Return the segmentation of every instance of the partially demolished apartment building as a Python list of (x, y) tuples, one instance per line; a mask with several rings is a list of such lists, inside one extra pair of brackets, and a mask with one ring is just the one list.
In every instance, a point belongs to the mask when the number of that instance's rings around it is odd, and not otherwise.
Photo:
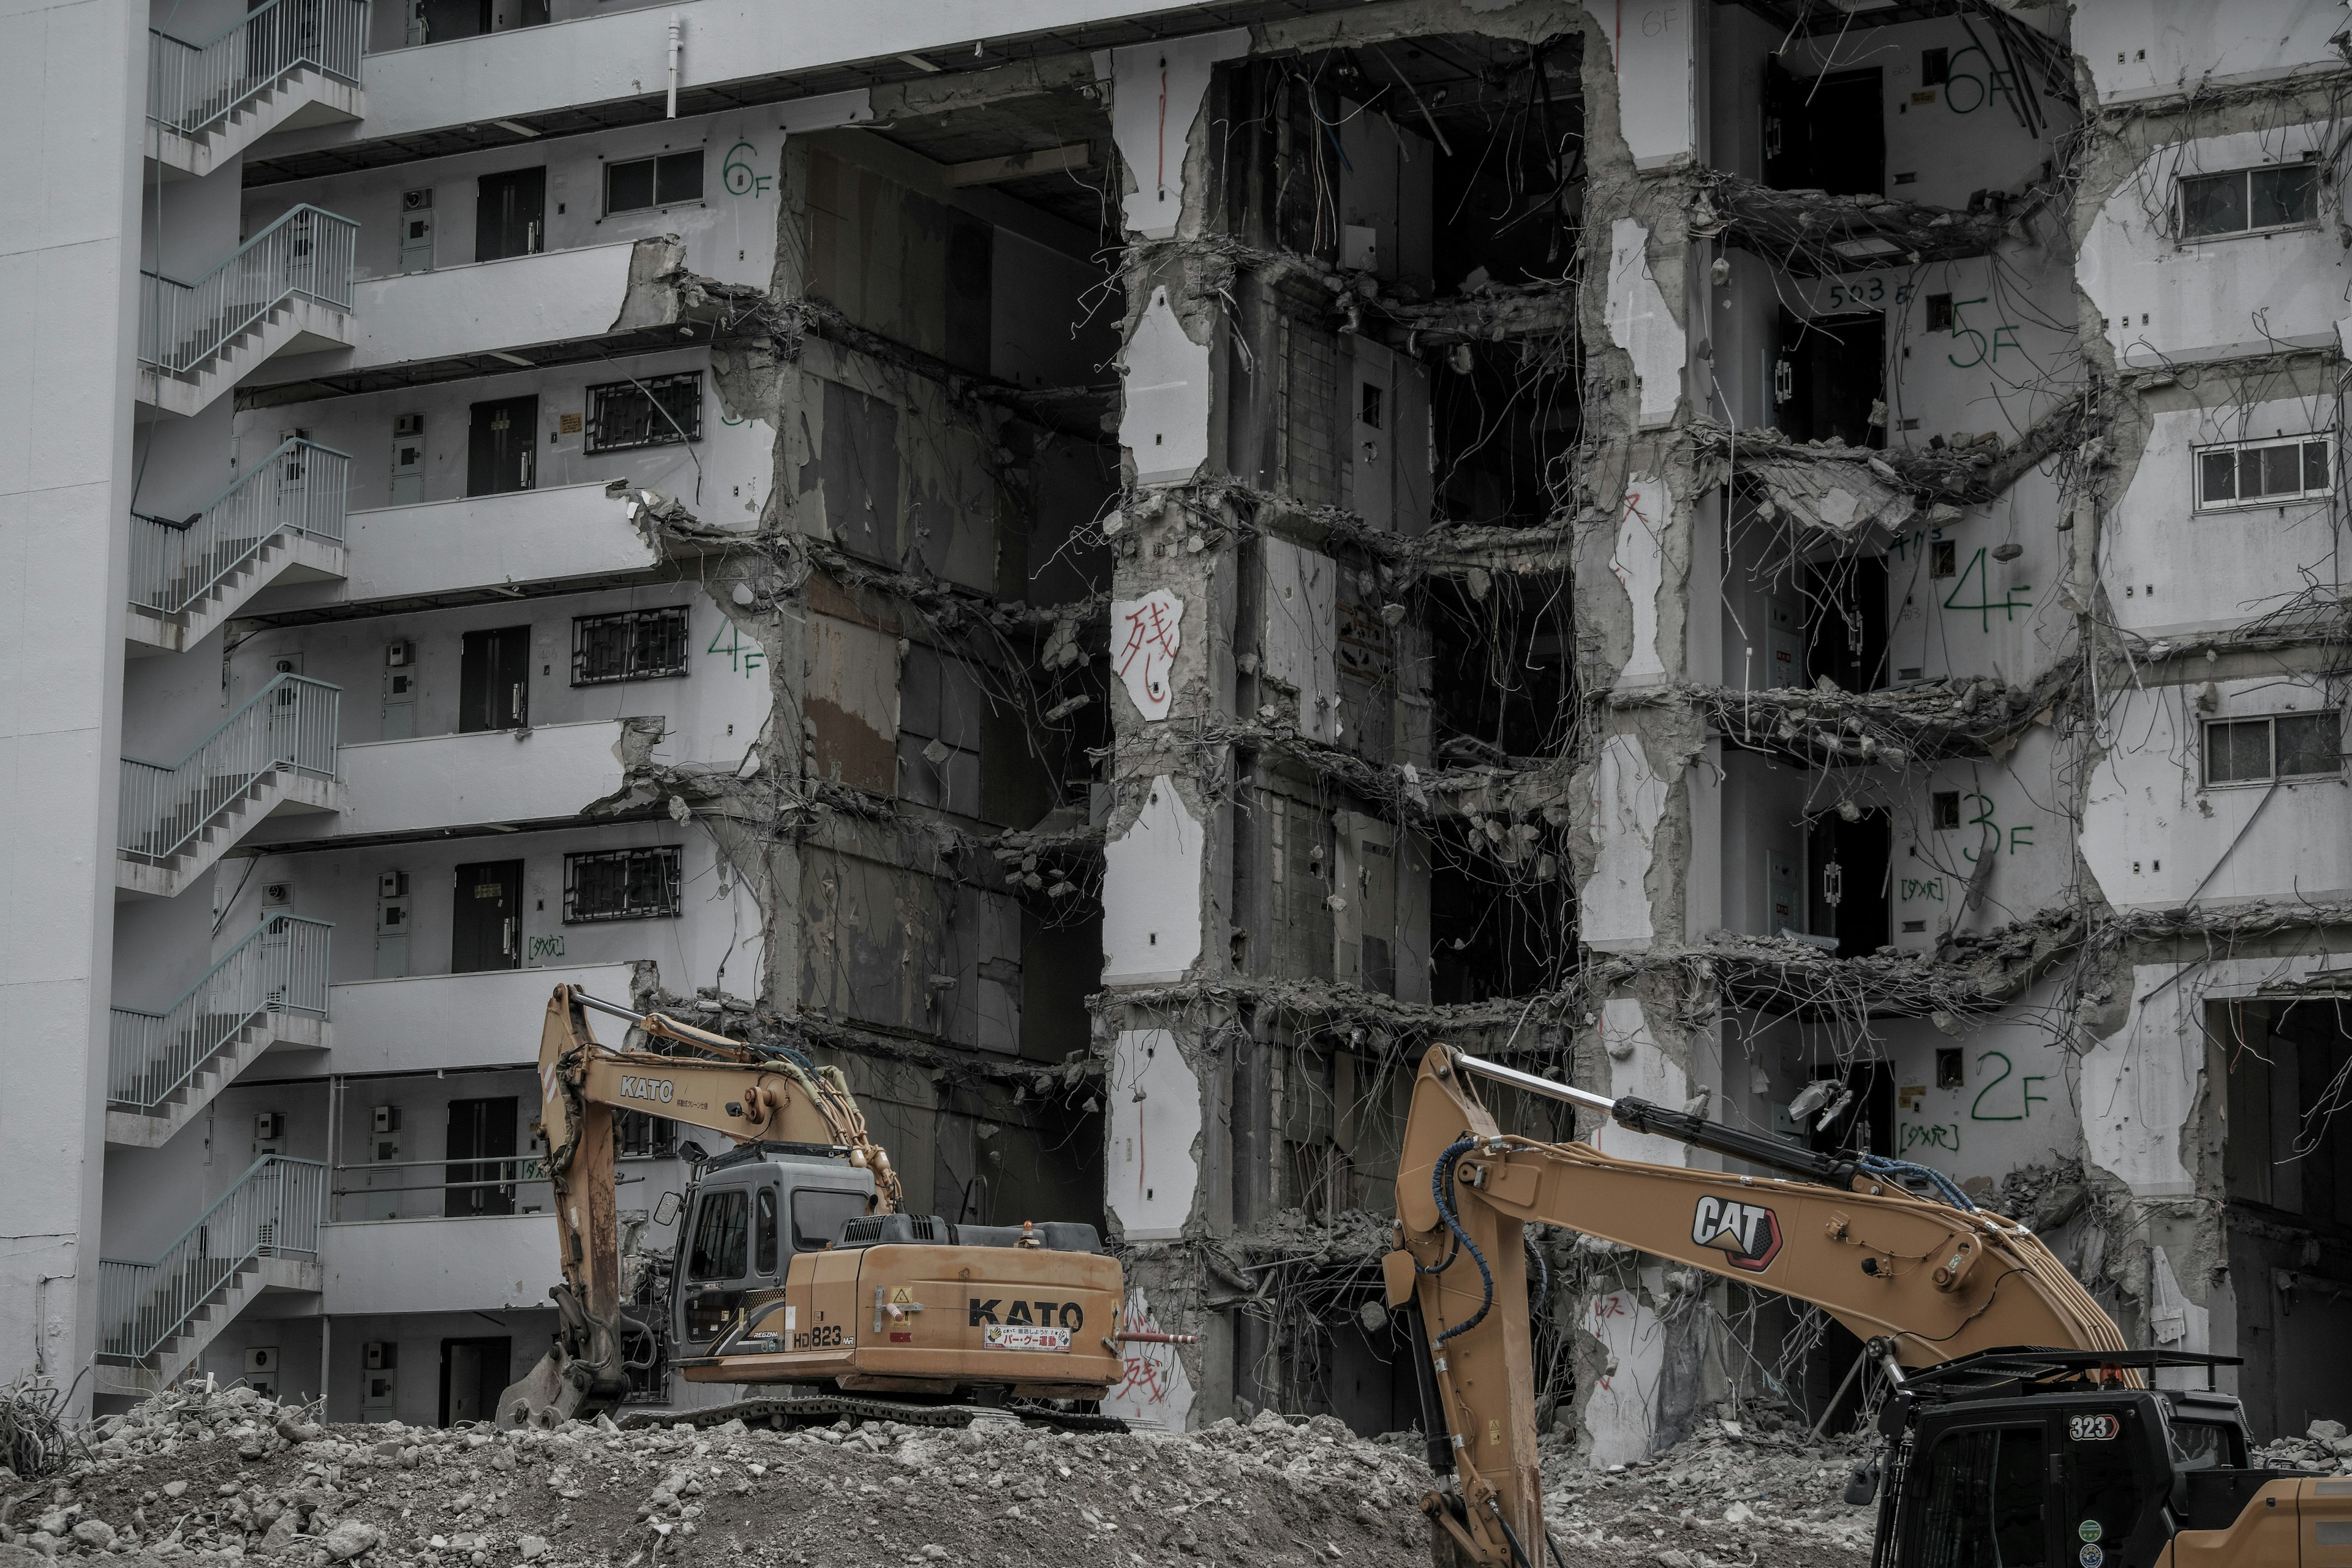
[[(1, 1114), (6, 1360), (114, 1402), (194, 1371), (324, 1395), (333, 1419), (467, 1420), (542, 1348), (555, 1249), (531, 1130), (538, 1016), (554, 982), (814, 1049), (847, 1070), (919, 1206), (970, 1221), (1098, 1217), (1126, 1257), (1134, 1319), (1201, 1340), (1137, 1350), (1114, 1410), (1180, 1426), (1270, 1406), (1391, 1429), (1416, 1418), (1378, 1285), (1405, 1085), (1432, 1039), (1790, 1138), (1928, 1164), (2044, 1233), (2139, 1343), (2230, 1352), (2260, 1435), (2352, 1408), (2352, 1069), (2341, 520), (2346, 12), (2317, 1), (1249, 0), (1162, 6), (1038, 0), (977, 38), (968, 5), (781, 6), (743, 0), (34, 2), (1, 21), (30, 233), (10, 250), (7, 973), (20, 1043)], [(1641, 1453), (1727, 1397), (1847, 1420), (1855, 1345), (1812, 1313), (1604, 1246), (1551, 1236), (1538, 1347), (1550, 1405), (1604, 1463)], [(649, 1291), (678, 1233), (636, 1221), (685, 1180), (680, 1129), (646, 1114), (623, 1125), (624, 1202)], [(1516, 1106), (1517, 1126), (1674, 1163), (1681, 1146)]]

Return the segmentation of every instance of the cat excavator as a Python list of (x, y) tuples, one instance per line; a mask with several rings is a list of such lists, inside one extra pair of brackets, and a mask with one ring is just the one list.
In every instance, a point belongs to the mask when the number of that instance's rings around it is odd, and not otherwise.
[[(679, 1350), (670, 1363), (690, 1382), (785, 1385), (776, 1398), (695, 1410), (696, 1418), (742, 1413), (782, 1422), (878, 1415), (929, 1425), (960, 1425), (982, 1407), (1051, 1416), (1064, 1425), (1120, 1425), (1087, 1411), (1122, 1374), (1125, 1341), (1181, 1341), (1182, 1336), (1120, 1332), (1123, 1274), (1090, 1225), (1051, 1221), (987, 1227), (899, 1212), (901, 1184), (839, 1072), (790, 1048), (750, 1046), (656, 1013), (643, 1015), (559, 984), (546, 1010), (539, 1057), (541, 1113), (563, 1282), (551, 1289), (560, 1321), (548, 1354), (499, 1400), (499, 1426), (548, 1427), (614, 1410), (667, 1338)], [(614, 1112), (636, 1110), (727, 1136), (734, 1147), (694, 1163), (663, 1332), (625, 1310), (614, 1163)], [(599, 1043), (588, 1021), (592, 1010), (626, 1020), (646, 1038), (644, 1049)]]
[[(2027, 1226), (1980, 1207), (1938, 1172), (1889, 1158), (1824, 1152), (1632, 1098), (1612, 1099), (1435, 1044), (1423, 1055), (1413, 1087), (1397, 1177), (1397, 1247), (1382, 1258), (1385, 1298), (1409, 1335), (1431, 1468), (1441, 1482), (1424, 1500), (1439, 1559), (1494, 1568), (1569, 1567), (1544, 1525), (1534, 1397), (1527, 1226), (1561, 1226), (1818, 1307), (1859, 1337), (1891, 1392), (1879, 1410), (1884, 1459), (1856, 1469), (1845, 1495), (1854, 1504), (1879, 1501), (1873, 1568), (2352, 1568), (2352, 1481), (2248, 1468), (2247, 1426), (2236, 1397), (2214, 1390), (2214, 1369), (2236, 1359), (2130, 1347), (2106, 1313)], [(1612, 1156), (1587, 1142), (1542, 1142), (1503, 1132), (1472, 1079), (1594, 1112), (1622, 1129), (1729, 1157), (1759, 1173), (1704, 1170)]]

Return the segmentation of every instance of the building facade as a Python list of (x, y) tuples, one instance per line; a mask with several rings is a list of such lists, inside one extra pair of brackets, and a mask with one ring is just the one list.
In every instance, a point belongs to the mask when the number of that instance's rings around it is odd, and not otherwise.
[[(1433, 1039), (1810, 1143), (1925, 1164), (2043, 1233), (2139, 1343), (2229, 1352), (2261, 1436), (2344, 1410), (2352, 1209), (2339, 962), (2352, 889), (2341, 668), (2342, 11), (2315, 4), (1486, 0), (1035, 5), (988, 37), (968, 9), (606, 0), (89, 0), (20, 7), (5, 29), (22, 227), (8, 318), (7, 856), (17, 1092), (0, 1105), (9, 1218), (0, 1319), (8, 1361), (113, 1404), (195, 1373), (324, 1396), (332, 1419), (469, 1420), (544, 1347), (555, 1237), (531, 1123), (539, 1015), (554, 983), (812, 1050), (846, 1070), (918, 1207), (974, 1223), (1098, 1218), (1128, 1261), (1133, 1321), (1201, 1336), (1137, 1352), (1112, 1409), (1177, 1426), (1273, 1406), (1389, 1430), (1418, 1419), (1378, 1284), (1411, 1065)], [(1597, 1463), (1643, 1453), (1727, 1396), (1851, 1420), (1856, 1345), (1816, 1314), (1590, 1239), (1543, 1238), (1543, 1390)], [(631, 1116), (620, 1140), (628, 1248), (649, 1300), (689, 1248), (652, 1214), (688, 1172), (679, 1128)], [(1670, 1163), (1711, 1155), (1512, 1105), (1511, 1125)], [(651, 1405), (713, 1395), (650, 1375)]]

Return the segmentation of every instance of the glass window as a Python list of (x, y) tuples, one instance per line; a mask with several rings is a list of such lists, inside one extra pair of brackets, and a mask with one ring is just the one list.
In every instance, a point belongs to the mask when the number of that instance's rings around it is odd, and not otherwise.
[(590, 454), (699, 441), (702, 402), (699, 371), (591, 385), (586, 388), (587, 414), (584, 451)]
[(2331, 439), (2301, 437), (2202, 448), (2197, 454), (2198, 503), (2201, 508), (2257, 504), (2326, 497), (2332, 490)]
[(622, 1158), (667, 1158), (675, 1155), (677, 1142), (677, 1123), (646, 1111), (623, 1110), (615, 1113), (616, 1154)]
[(2183, 177), (2179, 182), (2181, 233), (2187, 237), (2202, 237), (2258, 231), (2314, 223), (2317, 215), (2317, 165), (2310, 162)]
[(2270, 729), (2267, 720), (2208, 723), (2205, 727), (2208, 784), (2229, 784), (2263, 781), (2271, 777)]
[(584, 686), (686, 675), (688, 671), (688, 612), (684, 605), (573, 617), (574, 643), (572, 686)]
[(2336, 773), (2340, 768), (2340, 721), (2334, 711), (2312, 714), (2280, 715), (2273, 720), (2276, 768), (2281, 778)]
[(2195, 1469), (2234, 1468), (2235, 1447), (2232, 1428), (2219, 1423), (2175, 1420), (2168, 1427), (2173, 1460), (2179, 1468)]
[(867, 1213), (868, 1198), (862, 1193), (818, 1189), (803, 1189), (794, 1191), (792, 1200), (793, 1249), (797, 1252), (820, 1249), (839, 1244), (845, 1222)]
[(780, 1226), (778, 1189), (773, 1186), (762, 1186), (757, 1193), (754, 1221), (756, 1271), (763, 1276), (773, 1276), (777, 1270)]
[(566, 855), (563, 918), (565, 924), (675, 917), (680, 913), (682, 898), (679, 850), (674, 846)]
[(2200, 475), (2199, 499), (2201, 503), (2228, 503), (2236, 500), (2236, 465), (2234, 454), (2227, 450), (2201, 452), (2199, 458)]
[(2044, 1510), (2043, 1433), (2039, 1426), (1983, 1429), (1948, 1434), (1938, 1440), (1929, 1458), (1911, 1532), (1915, 1550), (1911, 1554), (1921, 1568), (2042, 1568), (2048, 1560)]
[(698, 1213), (689, 1256), (688, 1279), (697, 1281), (731, 1280), (746, 1274), (748, 1194), (740, 1188), (706, 1194)]
[(605, 183), (605, 213), (610, 215), (699, 200), (702, 195), (704, 155), (699, 148), (687, 152), (607, 164)]

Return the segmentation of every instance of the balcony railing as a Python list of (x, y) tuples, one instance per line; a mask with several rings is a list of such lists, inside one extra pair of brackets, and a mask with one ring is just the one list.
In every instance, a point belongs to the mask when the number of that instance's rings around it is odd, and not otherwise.
[(177, 612), (241, 567), (278, 533), (297, 533), (341, 545), (346, 537), (349, 456), (298, 437), (288, 440), (194, 516), (178, 521), (134, 512), (131, 526), (131, 598), (133, 605), (168, 614)]
[(191, 1319), (241, 1270), (261, 1258), (316, 1258), (327, 1176), (323, 1163), (268, 1154), (257, 1161), (153, 1262), (100, 1259), (100, 1355), (110, 1361), (144, 1362), (183, 1330)]
[(184, 281), (148, 270), (142, 273), (141, 360), (173, 374), (188, 373), (286, 300), (299, 295), (347, 312), (352, 306), (357, 223), (305, 204), (290, 209), (245, 243), (236, 252), (197, 280)]
[(175, 764), (122, 758), (117, 846), (124, 855), (156, 865), (169, 861), (273, 769), (290, 768), (326, 779), (336, 776), (340, 688), (288, 673), (274, 678)]
[(184, 40), (151, 28), (148, 119), (184, 138), (197, 136), (269, 89), (289, 71), (306, 67), (356, 86), (365, 30), (366, 0), (268, 0), (223, 30), (202, 41)]
[(110, 1009), (109, 1106), (146, 1113), (162, 1107), (208, 1062), (256, 1020), (268, 1014), (296, 1014), (321, 1019), (327, 1016), (331, 923), (301, 917), (274, 913), (217, 961), (175, 1001), (161, 1012), (117, 1006)]

